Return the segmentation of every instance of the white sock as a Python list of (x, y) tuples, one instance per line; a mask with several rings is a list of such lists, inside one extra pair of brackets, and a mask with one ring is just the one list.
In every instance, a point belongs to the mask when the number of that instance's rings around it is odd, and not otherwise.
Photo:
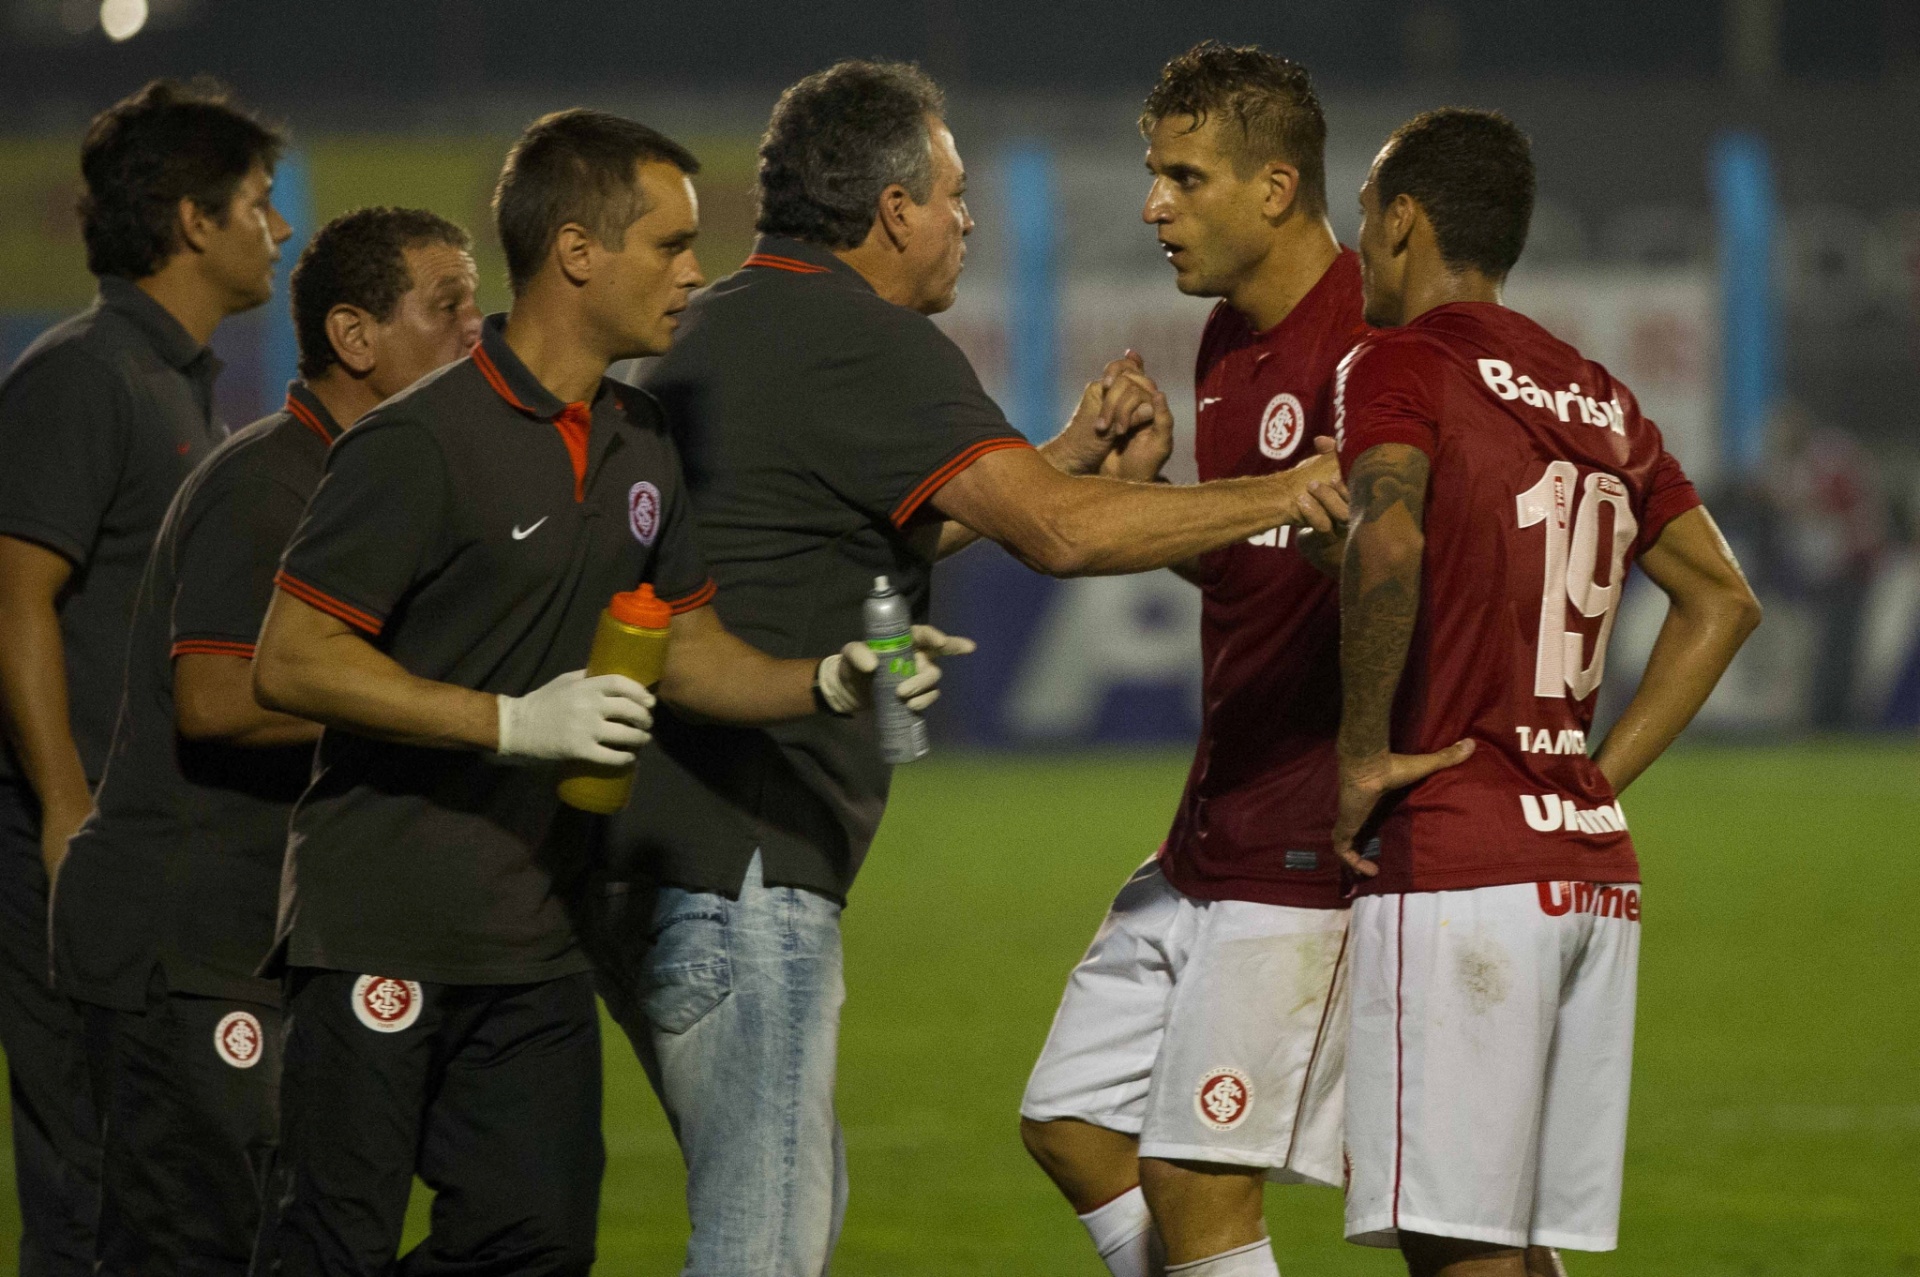
[(1078, 1218), (1086, 1229), (1100, 1258), (1114, 1277), (1159, 1277), (1164, 1271), (1163, 1262), (1142, 1188), (1136, 1186), (1127, 1192)]
[(1166, 1271), (1168, 1277), (1279, 1277), (1279, 1271), (1268, 1239), (1264, 1238), (1259, 1241), (1200, 1260), (1168, 1267)]

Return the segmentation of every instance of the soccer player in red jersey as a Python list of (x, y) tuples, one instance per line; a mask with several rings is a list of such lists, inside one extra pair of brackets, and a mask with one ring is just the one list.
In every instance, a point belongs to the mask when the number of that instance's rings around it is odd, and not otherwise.
[[(1384, 328), (1342, 362), (1333, 410), (1354, 506), (1342, 573), (1342, 711), (1335, 849), (1364, 883), (1352, 914), (1353, 982), (1346, 1107), (1351, 1173), (1345, 1225), (1351, 1241), (1399, 1247), (1416, 1277), (1512, 1277), (1550, 1271), (1544, 1246), (1606, 1251), (1615, 1247), (1623, 1165), (1642, 887), (1619, 795), (1683, 730), (1759, 618), (1759, 607), (1700, 499), (1625, 385), (1527, 318), (1500, 305), (1501, 283), (1524, 246), (1535, 186), (1528, 141), (1497, 113), (1451, 109), (1422, 114), (1391, 135), (1362, 190), (1361, 252), (1368, 322)], [(1671, 601), (1659, 639), (1632, 701), (1594, 756), (1586, 741), (1626, 574), (1635, 560)], [(1421, 779), (1408, 757), (1423, 750), (1468, 753), (1465, 762)]]
[[(1079, 1213), (1107, 1267), (1119, 1277), (1160, 1271), (1154, 1224), (1172, 1270), (1200, 1277), (1276, 1274), (1261, 1211), (1266, 1180), (1341, 1183), (1341, 1060), (1345, 1043), (1347, 910), (1331, 840), (1336, 774), (1333, 740), (1339, 714), (1337, 540), (1282, 527), (1202, 556), (1180, 570), (1203, 589), (1204, 725), (1185, 793), (1164, 847), (1127, 882), (1070, 983), (1022, 1104), (1024, 1140)], [(1359, 259), (1338, 243), (1326, 216), (1323, 114), (1305, 69), (1263, 51), (1208, 42), (1169, 62), (1141, 117), (1153, 181), (1145, 209), (1184, 293), (1222, 298), (1207, 323), (1196, 370), (1198, 475), (1203, 481), (1282, 470), (1330, 445), (1333, 377), (1339, 361), (1364, 332)], [(1146, 442), (1134, 435), (1114, 463), (1127, 468)]]

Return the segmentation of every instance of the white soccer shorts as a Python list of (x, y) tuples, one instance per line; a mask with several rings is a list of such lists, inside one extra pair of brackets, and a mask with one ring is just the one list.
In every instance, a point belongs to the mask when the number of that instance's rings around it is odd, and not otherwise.
[(1021, 1115), (1034, 1121), (1073, 1118), (1140, 1137), (1141, 1156), (1265, 1168), (1271, 1180), (1339, 1185), (1342, 1177), (1342, 1072), (1347, 1014), (1347, 911), (1189, 898), (1166, 882), (1155, 860), (1147, 862), (1125, 884), (1069, 983), (1022, 1102)]
[(1639, 884), (1530, 883), (1463, 890), (1362, 897), (1353, 908), (1353, 1003), (1346, 1086), (1346, 1131), (1352, 1170), (1346, 1205), (1346, 1236), (1364, 1245), (1394, 1246), (1398, 1229), (1498, 1244), (1605, 1251), (1616, 1245), (1629, 1095), (1641, 902)]

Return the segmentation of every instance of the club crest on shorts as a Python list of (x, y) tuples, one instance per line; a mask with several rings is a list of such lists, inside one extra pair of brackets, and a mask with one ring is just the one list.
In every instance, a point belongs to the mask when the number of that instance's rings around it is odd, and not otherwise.
[(659, 490), (652, 482), (642, 480), (631, 486), (629, 493), (629, 516), (631, 531), (640, 544), (649, 546), (653, 544), (659, 530), (662, 504)]
[(223, 1062), (236, 1069), (249, 1069), (258, 1063), (263, 1053), (264, 1039), (262, 1027), (255, 1016), (245, 1011), (235, 1011), (227, 1014), (217, 1024), (213, 1034), (214, 1049)]
[(1281, 393), (1271, 400), (1262, 414), (1258, 443), (1260, 451), (1271, 460), (1285, 460), (1296, 451), (1306, 432), (1306, 423), (1304, 409), (1299, 399), (1291, 393)]
[(361, 1023), (370, 1029), (386, 1033), (400, 1032), (412, 1026), (420, 1015), (423, 1003), (423, 992), (419, 982), (362, 974), (354, 984), (351, 997), (353, 1011)]
[(1224, 1131), (1237, 1127), (1251, 1111), (1254, 1099), (1253, 1085), (1246, 1074), (1234, 1069), (1223, 1068), (1214, 1070), (1205, 1075), (1195, 1093), (1196, 1110), (1202, 1122), (1212, 1129)]

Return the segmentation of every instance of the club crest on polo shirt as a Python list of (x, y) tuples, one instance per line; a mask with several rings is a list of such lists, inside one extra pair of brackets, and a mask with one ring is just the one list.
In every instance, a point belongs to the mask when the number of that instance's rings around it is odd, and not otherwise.
[(249, 1069), (258, 1063), (263, 1053), (264, 1039), (262, 1028), (256, 1017), (246, 1011), (234, 1011), (223, 1017), (216, 1026), (213, 1036), (214, 1049), (223, 1062), (236, 1069)]
[(629, 492), (629, 519), (632, 532), (638, 542), (646, 546), (652, 545), (659, 531), (662, 512), (662, 504), (660, 492), (652, 482), (642, 480), (632, 485)]
[(351, 995), (352, 1009), (361, 1023), (370, 1029), (386, 1033), (400, 1032), (410, 1027), (418, 1020), (423, 1004), (423, 990), (418, 982), (382, 976), (362, 975), (354, 984)]
[(1281, 393), (1271, 400), (1262, 414), (1258, 443), (1261, 452), (1272, 460), (1285, 460), (1296, 451), (1306, 432), (1306, 419), (1301, 401), (1291, 393)]
[(1196, 1110), (1202, 1122), (1212, 1129), (1222, 1131), (1234, 1129), (1245, 1119), (1253, 1106), (1254, 1094), (1251, 1081), (1243, 1072), (1229, 1068), (1214, 1069), (1204, 1076), (1195, 1094)]

